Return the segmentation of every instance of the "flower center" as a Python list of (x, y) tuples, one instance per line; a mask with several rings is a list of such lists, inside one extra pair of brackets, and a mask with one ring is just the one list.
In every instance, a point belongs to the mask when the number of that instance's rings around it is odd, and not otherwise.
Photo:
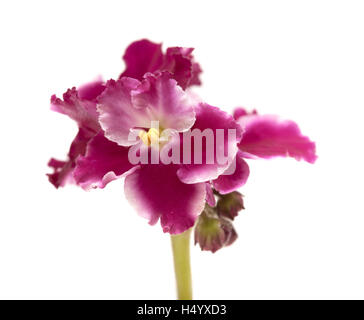
[(147, 132), (143, 130), (142, 129), (139, 133), (140, 140), (141, 139), (146, 146), (150, 146), (152, 144), (157, 144), (159, 141), (160, 133), (158, 129), (154, 128), (150, 128)]

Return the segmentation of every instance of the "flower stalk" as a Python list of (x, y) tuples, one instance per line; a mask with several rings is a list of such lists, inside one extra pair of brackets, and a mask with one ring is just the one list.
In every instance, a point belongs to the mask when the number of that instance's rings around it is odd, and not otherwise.
[(176, 281), (177, 291), (177, 296), (178, 300), (192, 300), (192, 282), (190, 262), (190, 242), (191, 228), (180, 234), (176, 235), (171, 235), (171, 239), (173, 255)]

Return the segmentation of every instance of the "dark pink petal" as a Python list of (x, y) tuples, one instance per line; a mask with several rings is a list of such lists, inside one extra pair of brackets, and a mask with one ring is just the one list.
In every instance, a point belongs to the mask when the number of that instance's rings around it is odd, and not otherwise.
[(126, 64), (126, 70), (122, 73), (120, 77), (131, 77), (140, 80), (142, 80), (145, 73), (149, 72), (153, 72), (159, 70), (163, 62), (163, 54), (161, 48), (161, 44), (157, 44), (145, 39), (138, 41), (134, 42), (127, 48), (123, 58)]
[(171, 47), (167, 49), (162, 69), (168, 71), (173, 74), (174, 78), (183, 89), (187, 88), (190, 85), (197, 85), (201, 84), (199, 79), (199, 75), (202, 71), (198, 63), (194, 62), (192, 52), (194, 48)]
[(257, 111), (255, 110), (248, 112), (245, 108), (239, 107), (238, 107), (234, 110), (233, 115), (234, 119), (237, 120), (241, 117), (249, 115), (256, 115), (257, 113)]
[(166, 60), (165, 70), (167, 70), (173, 74), (173, 77), (184, 90), (187, 87), (192, 76), (192, 65), (191, 61), (187, 58), (180, 54), (170, 54), (170, 52), (169, 52), (171, 48), (167, 49)]
[(215, 197), (213, 193), (212, 187), (210, 182), (207, 182), (206, 185), (206, 200), (207, 204), (213, 207), (216, 205), (216, 201)]
[(204, 183), (194, 184), (185, 184), (180, 181), (176, 174), (177, 167), (173, 165), (161, 165), (150, 165), (142, 166), (132, 173), (127, 176), (125, 180), (125, 194), (127, 199), (140, 215), (148, 219), (151, 225), (155, 224), (159, 218), (164, 232), (168, 232), (172, 234), (177, 234), (182, 232), (193, 226), (197, 217), (204, 208), (206, 192), (206, 188)]
[(85, 189), (96, 188), (104, 188), (109, 182), (122, 176), (135, 166), (128, 161), (128, 148), (120, 146), (104, 137), (103, 132), (100, 132), (88, 143), (87, 148), (86, 155), (78, 158), (73, 175), (77, 184)]
[[(191, 130), (199, 129), (202, 133), (205, 129), (212, 130), (213, 136), (213, 142), (214, 154), (208, 154), (212, 150), (206, 147), (205, 139), (202, 140), (202, 149), (195, 152), (194, 144), (197, 140), (192, 136), (190, 154), (191, 164), (186, 164), (185, 160), (178, 171), (178, 175), (183, 182), (188, 183), (195, 183), (207, 181), (215, 179), (227, 169), (233, 161), (237, 152), (237, 142), (240, 141), (242, 134), (242, 129), (235, 121), (232, 116), (217, 108), (201, 102), (195, 109), (196, 113), (196, 121)], [(223, 133), (223, 144), (216, 143), (217, 139), (217, 129), (221, 129)], [(230, 129), (235, 132), (236, 138), (234, 139), (228, 139), (228, 130)], [(225, 155), (227, 158), (225, 162), (218, 161), (217, 155), (219, 154)], [(188, 145), (187, 140), (184, 136), (182, 140), (183, 148)], [(200, 164), (194, 161), (200, 157), (202, 160)], [(185, 155), (188, 152), (184, 151)]]
[(69, 89), (63, 95), (63, 100), (59, 99), (54, 94), (51, 99), (51, 109), (58, 112), (65, 114), (77, 122), (79, 129), (78, 133), (71, 145), (68, 155), (68, 159), (65, 161), (60, 161), (52, 158), (47, 164), (54, 169), (53, 173), (48, 175), (50, 182), (56, 187), (64, 186), (65, 184), (75, 182), (72, 175), (77, 158), (85, 153), (87, 144), (92, 137), (101, 129), (98, 120), (98, 115), (96, 109), (96, 98), (104, 89), (105, 87), (101, 79), (81, 86), (77, 91), (75, 88)]
[(54, 95), (51, 98), (51, 110), (67, 115), (72, 119), (77, 122), (78, 126), (96, 133), (100, 128), (97, 119), (96, 102), (88, 100), (84, 100), (80, 98), (78, 92), (75, 87), (67, 90), (63, 95), (63, 100), (62, 100)]
[(239, 156), (239, 153), (236, 157), (236, 163), (231, 165), (231, 167), (235, 165), (235, 169), (233, 174), (226, 175), (222, 174), (217, 179), (213, 180), (213, 185), (216, 190), (221, 194), (226, 194), (236, 190), (241, 187), (246, 183), (249, 176), (249, 167), (245, 160)]
[(195, 85), (201, 85), (201, 81), (199, 77), (202, 72), (202, 70), (199, 64), (195, 62), (192, 65), (192, 75), (191, 79), (189, 83), (190, 86)]
[(105, 132), (105, 136), (109, 139), (123, 146), (129, 146), (137, 143), (129, 140), (128, 137), (131, 129), (138, 127), (146, 127), (150, 126), (150, 120), (148, 115), (144, 109), (138, 109), (133, 106), (131, 99), (131, 91), (137, 88), (140, 83), (138, 80), (124, 77), (116, 81), (114, 80), (109, 80), (103, 93), (99, 96), (98, 101), (99, 101), (98, 110), (100, 114), (99, 121)]
[(297, 124), (292, 121), (287, 120), (283, 121), (274, 116), (266, 115), (262, 116), (253, 116), (243, 117), (238, 120), (244, 129), (244, 134), (239, 146), (240, 150), (246, 153), (262, 158), (269, 158), (279, 156), (287, 157), (286, 156), (292, 157), (298, 160), (302, 159), (310, 163), (314, 163), (317, 157), (315, 153), (315, 143), (310, 141), (308, 137), (303, 136)]
[(179, 131), (183, 131), (189, 129), (195, 121), (195, 114), (193, 106), (189, 102), (185, 93), (177, 84), (168, 72), (164, 72), (157, 75), (151, 74), (147, 74), (145, 79), (142, 84), (138, 89), (133, 91), (132, 96), (133, 96), (132, 100), (135, 107), (139, 109), (143, 109), (145, 113), (149, 116), (150, 121), (159, 121), (160, 128), (169, 129), (173, 129)]
[(120, 78), (125, 76), (134, 78), (142, 81), (144, 75), (149, 72), (151, 73), (158, 72), (167, 71), (171, 73), (173, 77), (183, 89), (191, 85), (200, 85), (201, 83), (199, 76), (202, 71), (198, 63), (195, 62), (192, 54), (193, 48), (172, 47), (168, 48), (165, 54), (161, 51), (161, 44), (157, 44), (145, 39), (133, 43), (127, 48), (123, 58), (126, 64), (126, 70), (121, 74)]
[(67, 161), (61, 161), (52, 158), (47, 165), (51, 167), (55, 170), (52, 174), (48, 174), (49, 181), (57, 188), (63, 186), (67, 183), (73, 183), (74, 181), (72, 174), (76, 163), (77, 158), (85, 153), (87, 144), (94, 134), (88, 130), (80, 128), (77, 134), (70, 147)]
[(49, 174), (47, 174), (49, 181), (50, 182), (57, 188), (64, 186), (67, 182), (68, 184), (72, 178), (71, 173), (73, 169), (70, 162), (62, 161), (52, 158), (51, 158), (48, 163), (49, 167), (53, 168), (53, 173)]
[(97, 102), (96, 100), (98, 96), (102, 93), (105, 88), (105, 83), (100, 79), (93, 82), (85, 84), (85, 85), (79, 87), (78, 90), (78, 95), (80, 99), (92, 101), (96, 103)]

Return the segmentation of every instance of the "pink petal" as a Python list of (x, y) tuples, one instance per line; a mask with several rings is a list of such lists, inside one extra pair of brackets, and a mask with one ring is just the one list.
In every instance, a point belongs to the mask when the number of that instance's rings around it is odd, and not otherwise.
[(144, 109), (149, 116), (150, 121), (159, 121), (160, 126), (165, 129), (174, 129), (178, 131), (183, 131), (189, 129), (195, 121), (195, 113), (192, 105), (189, 103), (188, 98), (183, 90), (179, 87), (174, 79), (171, 79), (171, 75), (167, 72), (164, 72), (157, 75), (147, 74), (145, 79), (140, 87), (132, 92), (134, 106), (139, 109)]
[(249, 176), (249, 167), (245, 160), (238, 155), (236, 157), (236, 166), (235, 170), (233, 174), (225, 175), (220, 175), (217, 179), (213, 180), (213, 185), (216, 190), (221, 194), (226, 194), (236, 190), (241, 187), (246, 183)]
[[(81, 90), (83, 98), (80, 97), (78, 92), (76, 88), (68, 89), (63, 95), (63, 100), (62, 100), (54, 95), (51, 98), (51, 110), (67, 115), (78, 123), (78, 126), (96, 133), (100, 128), (97, 118), (98, 116), (96, 109), (96, 101), (84, 99), (91, 96), (91, 91), (94, 95), (95, 91), (88, 88), (82, 87)], [(101, 91), (101, 86), (97, 85), (97, 89)]]
[(201, 83), (199, 76), (202, 71), (198, 63), (195, 62), (192, 54), (193, 48), (172, 47), (168, 48), (165, 54), (161, 51), (161, 44), (157, 44), (145, 39), (133, 43), (127, 48), (123, 58), (126, 64), (126, 70), (121, 74), (120, 78), (124, 76), (131, 77), (142, 81), (144, 75), (149, 72), (151, 73), (158, 72), (167, 71), (171, 73), (173, 77), (183, 89), (191, 85), (200, 85)]
[(192, 65), (192, 76), (189, 83), (190, 86), (195, 85), (201, 85), (201, 79), (200, 81), (199, 77), (202, 72), (202, 69), (198, 63), (194, 62)]
[(279, 156), (289, 156), (298, 160), (302, 159), (310, 163), (314, 163), (317, 157), (315, 153), (315, 143), (310, 141), (308, 137), (303, 136), (297, 124), (292, 121), (287, 120), (283, 121), (274, 116), (267, 115), (261, 116), (256, 115), (256, 116), (243, 117), (239, 119), (239, 122), (245, 130), (243, 137), (239, 145), (240, 150), (246, 153), (262, 158), (269, 158)]
[(183, 89), (187, 87), (190, 80), (192, 76), (192, 65), (191, 61), (187, 58), (183, 57), (183, 55), (179, 54), (170, 54), (168, 48), (167, 52), (165, 69), (172, 73), (174, 78)]
[(131, 169), (134, 167), (128, 160), (128, 148), (120, 146), (104, 137), (103, 132), (100, 132), (88, 143), (86, 155), (79, 157), (73, 174), (76, 181), (83, 189), (97, 188), (104, 188), (109, 182), (118, 178), (126, 174)]
[(78, 95), (80, 99), (92, 101), (96, 103), (97, 102), (96, 100), (99, 95), (103, 92), (105, 88), (105, 83), (101, 80), (103, 79), (98, 79), (98, 80), (86, 84), (78, 88)]
[(70, 147), (68, 155), (68, 161), (62, 161), (52, 158), (47, 165), (51, 167), (55, 170), (52, 174), (48, 174), (49, 181), (57, 188), (62, 187), (67, 183), (73, 183), (74, 181), (72, 174), (76, 163), (76, 159), (81, 155), (85, 154), (87, 144), (94, 134), (88, 130), (80, 128), (77, 134)]
[(150, 126), (150, 120), (148, 115), (144, 109), (138, 109), (133, 106), (131, 99), (131, 91), (140, 85), (140, 81), (130, 78), (125, 77), (116, 81), (111, 79), (107, 82), (105, 91), (99, 96), (98, 101), (99, 101), (98, 110), (100, 114), (99, 119), (101, 126), (105, 132), (105, 136), (110, 140), (115, 142), (123, 146), (129, 146), (137, 143), (128, 139), (130, 129), (137, 127), (146, 127)]
[(56, 188), (63, 186), (67, 183), (73, 183), (74, 181), (72, 174), (75, 166), (76, 159), (85, 153), (87, 144), (92, 137), (100, 130), (96, 108), (96, 97), (103, 91), (105, 87), (101, 79), (81, 86), (77, 91), (75, 88), (69, 89), (63, 95), (63, 100), (59, 99), (54, 94), (51, 99), (51, 109), (53, 110), (67, 115), (78, 123), (79, 131), (72, 143), (68, 155), (68, 160), (64, 161), (60, 161), (55, 159), (51, 159), (48, 164), (55, 171), (51, 174), (48, 174), (49, 180)]
[(164, 63), (162, 69), (168, 71), (172, 73), (174, 78), (183, 89), (187, 88), (190, 85), (200, 85), (201, 83), (199, 75), (202, 71), (198, 63), (194, 62), (192, 52), (193, 48), (172, 47), (168, 48), (165, 56)]
[(126, 70), (122, 73), (120, 77), (131, 77), (140, 80), (142, 80), (145, 73), (149, 72), (153, 72), (159, 70), (163, 62), (163, 54), (161, 48), (162, 45), (154, 43), (146, 39), (134, 42), (127, 48), (123, 58), (126, 64)]
[(47, 174), (49, 180), (56, 188), (63, 187), (65, 184), (70, 182), (70, 178), (72, 178), (71, 173), (73, 169), (70, 162), (57, 160), (58, 159), (51, 158), (48, 163), (49, 167), (53, 168), (53, 173)]
[(241, 107), (236, 107), (233, 113), (233, 116), (236, 121), (237, 120), (241, 117), (251, 115), (256, 115), (257, 113), (257, 111), (255, 110), (248, 112), (245, 108)]
[[(195, 138), (191, 138), (191, 164), (186, 164), (185, 160), (178, 171), (178, 175), (181, 180), (186, 183), (195, 183), (207, 181), (215, 179), (227, 169), (233, 161), (238, 150), (237, 146), (237, 142), (240, 141), (242, 134), (242, 129), (235, 121), (232, 116), (215, 107), (202, 103), (201, 103), (195, 108), (196, 112), (196, 121), (191, 130), (198, 129), (202, 131), (206, 129), (212, 130), (215, 143), (214, 144), (214, 155), (207, 155), (208, 151), (204, 138), (202, 145), (202, 150), (198, 150), (195, 154), (194, 145)], [(220, 144), (216, 143), (216, 136), (217, 129), (222, 129), (223, 131), (224, 144)], [(218, 148), (220, 153), (224, 153), (229, 158), (224, 163), (219, 163), (217, 158)], [(230, 129), (235, 130), (236, 135), (236, 139), (228, 142), (228, 130)], [(197, 162), (193, 160), (200, 156), (202, 160), (201, 164), (195, 163)], [(212, 163), (209, 164), (208, 157), (211, 156)], [(186, 141), (183, 141), (184, 146), (186, 146)]]
[(105, 132), (105, 136), (112, 141), (124, 146), (129, 146), (135, 144), (139, 140), (131, 141), (128, 134), (134, 129), (143, 128), (151, 128), (151, 121), (159, 121), (159, 125), (165, 129), (174, 129), (178, 131), (186, 130), (192, 126), (195, 120), (195, 114), (192, 105), (189, 103), (186, 95), (181, 88), (177, 86), (176, 81), (170, 78), (170, 74), (166, 72), (156, 75), (150, 74), (146, 75), (146, 79), (141, 83), (137, 80), (130, 78), (122, 78), (116, 81), (112, 80), (107, 82), (107, 87), (103, 93), (99, 98), (99, 104), (98, 109), (100, 113), (99, 121)]
[(150, 224), (153, 225), (160, 219), (164, 232), (168, 232), (172, 234), (177, 234), (182, 232), (193, 226), (197, 217), (204, 208), (206, 192), (204, 183), (196, 184), (185, 184), (180, 181), (176, 174), (177, 167), (173, 165), (150, 165), (142, 166), (132, 173), (127, 176), (125, 180), (125, 194), (127, 199), (140, 215), (148, 219)]

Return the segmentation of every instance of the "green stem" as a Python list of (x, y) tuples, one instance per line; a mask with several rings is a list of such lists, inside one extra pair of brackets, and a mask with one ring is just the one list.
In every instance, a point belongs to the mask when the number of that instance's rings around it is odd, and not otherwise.
[(176, 235), (172, 235), (171, 238), (173, 254), (175, 274), (177, 287), (177, 296), (179, 300), (192, 300), (192, 282), (191, 278), (190, 257), (190, 240), (191, 228), (183, 233)]

